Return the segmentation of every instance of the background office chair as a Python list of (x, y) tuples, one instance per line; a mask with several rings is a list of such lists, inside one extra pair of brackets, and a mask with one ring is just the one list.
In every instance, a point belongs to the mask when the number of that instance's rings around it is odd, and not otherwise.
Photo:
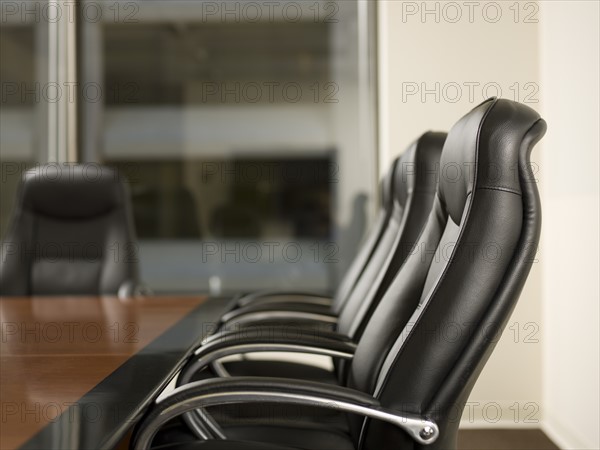
[(16, 296), (35, 295), (132, 295), (138, 287), (137, 250), (128, 191), (118, 174), (110, 168), (96, 165), (45, 165), (25, 172), (18, 190), (18, 196), (8, 232), (1, 247), (0, 270), (0, 294)]
[[(534, 259), (541, 228), (540, 200), (529, 160), (530, 151), (545, 132), (545, 123), (534, 110), (513, 101), (490, 99), (467, 114), (450, 130), (441, 159), (442, 175), (433, 208), (417, 245), (421, 250), (410, 255), (377, 308), (355, 349), (330, 336), (311, 343), (298, 341), (294, 344), (316, 353), (317, 348), (335, 350), (350, 362), (349, 378), (343, 388), (298, 380), (240, 377), (199, 381), (183, 386), (157, 403), (138, 427), (134, 442), (134, 449), (146, 449), (163, 424), (184, 412), (198, 437), (215, 441), (178, 443), (162, 446), (163, 450), (254, 449), (252, 441), (308, 449), (456, 449), (456, 437), (461, 414), (470, 392), (492, 351), (516, 304)], [(199, 416), (194, 409), (234, 403), (243, 404), (256, 402), (307, 406), (334, 409), (347, 414), (348, 433), (321, 424), (299, 423), (294, 426), (280, 426), (264, 424), (219, 426), (207, 415)], [(272, 340), (241, 338), (212, 343), (200, 356), (206, 363), (230, 351), (245, 352), (268, 347)], [(450, 327), (461, 332), (444, 339), (443, 331)]]

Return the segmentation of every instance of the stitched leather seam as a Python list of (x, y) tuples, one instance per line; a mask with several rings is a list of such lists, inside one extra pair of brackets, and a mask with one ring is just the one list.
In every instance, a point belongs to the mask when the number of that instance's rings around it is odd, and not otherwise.
[(514, 189), (502, 186), (482, 186), (477, 188), (477, 190), (494, 190), (512, 193), (521, 197), (522, 193)]

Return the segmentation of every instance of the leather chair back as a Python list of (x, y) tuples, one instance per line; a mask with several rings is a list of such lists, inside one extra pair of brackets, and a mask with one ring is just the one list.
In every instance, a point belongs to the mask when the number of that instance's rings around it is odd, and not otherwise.
[(26, 295), (117, 295), (120, 286), (136, 284), (138, 277), (137, 260), (138, 256), (128, 191), (118, 174), (110, 168), (96, 165), (44, 165), (25, 172), (18, 190), (18, 196), (8, 233), (1, 247), (0, 264), (0, 294), (13, 296)]
[[(473, 385), (492, 351), (518, 299), (532, 264), (539, 239), (541, 223), (540, 201), (529, 158), (532, 148), (545, 133), (545, 123), (535, 111), (524, 105), (504, 99), (491, 99), (474, 108), (452, 128), (445, 143), (441, 159), (440, 180), (433, 207), (421, 236), (371, 318), (364, 332), (349, 370), (349, 386), (378, 396), (383, 406), (431, 418), (438, 423), (441, 435), (428, 449), (456, 448), (456, 436), (462, 411)], [(410, 449), (424, 448), (397, 428), (380, 421), (355, 419), (353, 430), (357, 448)]]
[(437, 187), (437, 173), (442, 148), (447, 135), (441, 132), (426, 132), (409, 147), (395, 164), (391, 182), (393, 193), (389, 220), (369, 261), (340, 312), (337, 331), (358, 340), (368, 320), (417, 240), (431, 210)]

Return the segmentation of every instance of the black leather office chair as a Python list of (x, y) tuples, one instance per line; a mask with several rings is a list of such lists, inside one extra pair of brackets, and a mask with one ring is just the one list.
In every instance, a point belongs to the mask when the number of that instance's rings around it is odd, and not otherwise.
[(19, 187), (18, 195), (9, 230), (2, 244), (0, 263), (0, 294), (16, 296), (23, 295), (131, 295), (137, 287), (138, 276), (137, 265), (138, 257), (128, 191), (116, 172), (107, 167), (95, 165), (44, 165), (25, 172)]
[(354, 338), (362, 331), (362, 327), (411, 250), (419, 235), (431, 208), (437, 184), (437, 168), (446, 133), (438, 132), (427, 132), (417, 139), (393, 165), (384, 183), (384, 191), (389, 190), (392, 195), (385, 198), (376, 229), (378, 239), (373, 233), (351, 267), (331, 305), (296, 303), (291, 296), (287, 302), (276, 302), (277, 295), (270, 295), (270, 301), (256, 301), (236, 309), (224, 315), (222, 320), (225, 328), (254, 325), (260, 322), (279, 323), (292, 321), (296, 323), (317, 321), (332, 324), (338, 331)]
[[(365, 266), (345, 299), (339, 298), (328, 309), (321, 305), (310, 305), (287, 303), (250, 305), (235, 310), (223, 316), (222, 332), (265, 326), (299, 326), (302, 333), (302, 328), (310, 327), (320, 334), (334, 328), (338, 336), (345, 336), (348, 341), (358, 341), (368, 320), (404, 261), (413, 249), (430, 212), (437, 188), (439, 160), (447, 133), (427, 132), (414, 142), (401, 157), (394, 162), (389, 178), (383, 185), (389, 185), (393, 194), (390, 200), (390, 214)], [(336, 361), (335, 373), (303, 364), (283, 361), (267, 361), (244, 360), (225, 363), (213, 362), (211, 368), (215, 374), (249, 375), (256, 376), (275, 373), (283, 376), (307, 378), (324, 382), (334, 382), (345, 377), (345, 365)], [(196, 374), (195, 363), (192, 359), (181, 372), (178, 383), (184, 384), (204, 374)]]
[[(330, 351), (349, 361), (349, 376), (344, 386), (333, 386), (299, 380), (241, 377), (204, 380), (183, 386), (161, 400), (148, 412), (136, 431), (133, 449), (147, 449), (161, 426), (183, 413), (197, 436), (208, 441), (164, 444), (162, 450), (204, 450), (269, 448), (336, 449), (455, 449), (460, 416), (470, 392), (492, 351), (516, 304), (533, 262), (541, 228), (540, 200), (529, 162), (530, 151), (545, 132), (545, 122), (529, 107), (507, 100), (490, 99), (469, 112), (450, 130), (441, 159), (441, 178), (432, 211), (414, 252), (409, 256), (370, 320), (357, 347), (332, 335), (285, 341), (276, 337), (223, 336), (205, 346), (200, 356), (205, 364), (225, 354), (261, 351), (275, 345), (302, 347), (307, 352)], [(347, 431), (324, 424), (301, 422), (294, 425), (258, 424), (232, 424), (220, 427), (205, 410), (218, 405), (251, 403), (297, 405), (337, 410), (347, 425)]]

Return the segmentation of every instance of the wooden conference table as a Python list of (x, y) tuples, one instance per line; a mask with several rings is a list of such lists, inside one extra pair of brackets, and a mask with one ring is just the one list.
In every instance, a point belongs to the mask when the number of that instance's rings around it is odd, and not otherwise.
[(227, 308), (226, 299), (209, 299), (205, 297), (149, 297), (124, 300), (112, 297), (4, 297), (0, 299), (0, 449), (109, 449), (117, 446), (151, 403), (179, 370), (196, 345), (213, 330), (218, 319)]

